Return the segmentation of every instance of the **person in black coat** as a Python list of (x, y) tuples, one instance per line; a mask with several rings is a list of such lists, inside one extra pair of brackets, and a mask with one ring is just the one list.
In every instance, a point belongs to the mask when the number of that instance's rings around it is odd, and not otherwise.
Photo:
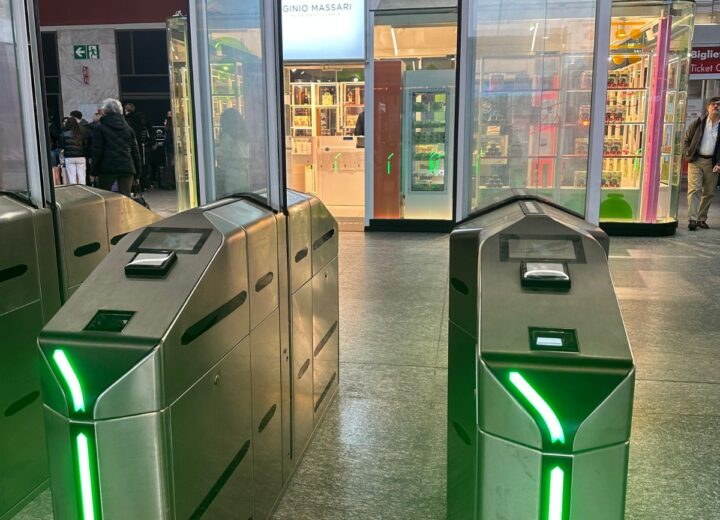
[(59, 144), (64, 156), (66, 173), (67, 173), (67, 184), (86, 184), (86, 142), (85, 133), (81, 128), (75, 117), (69, 117), (64, 120), (63, 125), (63, 131), (61, 135)]
[(94, 131), (92, 139), (92, 154), (93, 174), (98, 176), (100, 189), (110, 190), (114, 182), (117, 181), (119, 193), (129, 196), (131, 192), (134, 177), (139, 177), (141, 173), (141, 164), (137, 140), (134, 132), (124, 119), (122, 106), (118, 100), (112, 99), (107, 99), (102, 104), (103, 115)]

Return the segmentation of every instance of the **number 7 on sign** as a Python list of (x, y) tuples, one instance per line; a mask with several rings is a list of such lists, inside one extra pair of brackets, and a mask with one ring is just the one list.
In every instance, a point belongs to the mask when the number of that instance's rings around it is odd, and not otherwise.
[(89, 59), (99, 59), (100, 55), (99, 57), (100, 52), (99, 45), (88, 45), (87, 48), (87, 55)]

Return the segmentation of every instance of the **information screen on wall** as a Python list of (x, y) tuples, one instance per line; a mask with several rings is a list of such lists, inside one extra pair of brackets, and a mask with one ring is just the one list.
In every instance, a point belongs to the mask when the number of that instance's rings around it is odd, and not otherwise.
[(283, 60), (288, 61), (364, 60), (365, 56), (365, 0), (282, 0), (282, 20)]

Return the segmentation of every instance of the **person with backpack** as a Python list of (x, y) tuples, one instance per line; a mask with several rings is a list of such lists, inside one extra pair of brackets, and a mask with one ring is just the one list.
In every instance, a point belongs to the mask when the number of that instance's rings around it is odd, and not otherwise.
[(114, 182), (117, 180), (118, 192), (130, 197), (134, 178), (139, 178), (141, 171), (141, 163), (137, 140), (133, 129), (128, 125), (123, 116), (123, 107), (117, 99), (106, 99), (101, 106), (103, 114), (94, 130), (92, 138), (92, 154), (93, 174), (98, 177), (99, 187), (106, 190), (110, 190)]

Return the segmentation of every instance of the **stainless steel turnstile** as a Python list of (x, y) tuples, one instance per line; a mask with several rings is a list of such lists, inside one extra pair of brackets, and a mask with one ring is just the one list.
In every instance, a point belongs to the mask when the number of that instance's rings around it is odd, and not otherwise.
[(181, 213), (125, 237), (43, 330), (39, 340), (43, 361), (41, 374), (47, 429), (54, 514), (57, 519), (92, 518), (268, 518), (312, 432), (338, 387), (337, 223), (317, 199), (300, 194), (288, 193), (288, 214), (275, 214), (250, 198), (232, 198)]
[(66, 299), (72, 294), (124, 235), (129, 232), (158, 221), (161, 217), (125, 196), (112, 192), (81, 185), (56, 186), (55, 195), (57, 208), (61, 266), (63, 275), (63, 294)]
[(607, 264), (608, 239), (601, 230), (552, 206), (532, 200), (515, 200), (458, 226), (450, 237), (448, 449), (448, 519), (578, 520), (623, 519), (634, 382), (634, 364)]
[(48, 474), (38, 370), (37, 335), (61, 305), (61, 299), (74, 291), (100, 262), (123, 234), (158, 220), (159, 216), (121, 195), (78, 185), (56, 188), (57, 211), (58, 249), (51, 210), (34, 208), (26, 200), (9, 195), (0, 195), (0, 334), (3, 340), (0, 350), (0, 470), (0, 519), (9, 518), (47, 484)]
[(36, 209), (19, 199), (6, 195), (0, 195), (0, 334), (2, 338), (0, 345), (0, 518), (9, 518), (41, 489), (47, 482), (48, 475), (39, 381), (36, 342), (39, 331), (60, 306), (60, 293), (58, 282), (52, 215), (49, 209)]

